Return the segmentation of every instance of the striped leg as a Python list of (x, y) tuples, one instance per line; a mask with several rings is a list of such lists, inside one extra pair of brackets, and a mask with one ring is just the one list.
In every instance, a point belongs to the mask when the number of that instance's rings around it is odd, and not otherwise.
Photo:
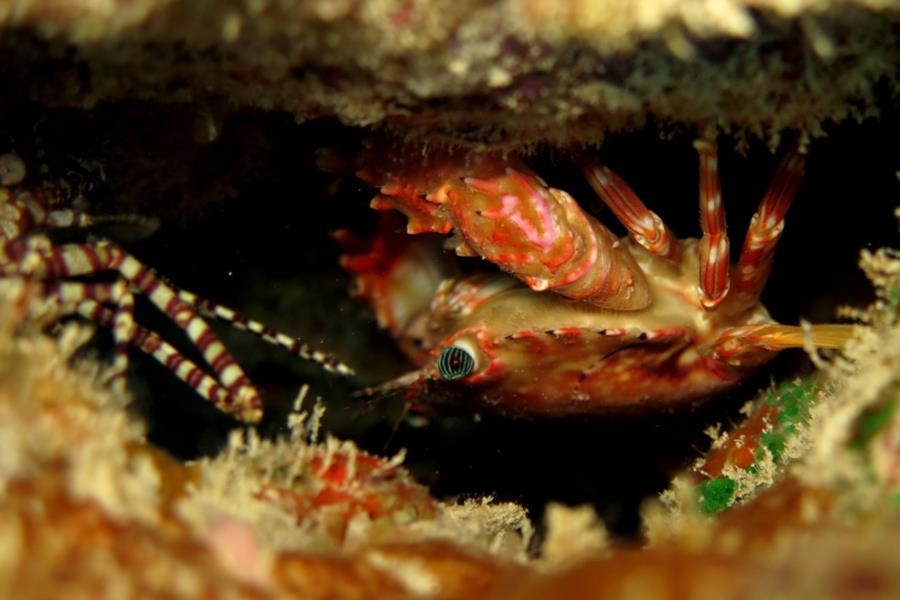
[[(177, 297), (177, 293), (163, 282), (137, 260), (113, 244), (103, 241), (92, 244), (71, 244), (54, 247), (35, 247), (32, 237), (26, 240), (16, 240), (3, 245), (5, 262), (1, 265), (5, 272), (39, 277), (45, 280), (52, 280), (107, 271), (117, 271), (130, 285), (132, 289), (140, 292), (182, 328), (201, 352), (217, 377), (234, 399), (235, 408), (232, 412), (252, 421), (261, 417), (261, 401), (258, 394), (241, 368), (192, 306)], [(119, 326), (125, 328), (124, 317)]]
[[(116, 223), (132, 225), (150, 231), (158, 226), (158, 221), (138, 215), (128, 214), (94, 216), (68, 208), (48, 210), (52, 202), (42, 195), (25, 192), (20, 192), (8, 198), (8, 204), (13, 205), (17, 221), (15, 229), (19, 232), (38, 226), (51, 228), (88, 227), (103, 223)], [(229, 323), (238, 328), (254, 334), (268, 342), (285, 349), (292, 354), (321, 365), (326, 371), (347, 376), (355, 374), (352, 369), (332, 356), (315, 349), (301, 340), (276, 331), (228, 308), (198, 297), (194, 294), (183, 290), (177, 289), (166, 282), (177, 294), (180, 299), (207, 316), (216, 318)]]
[[(176, 288), (168, 282), (163, 283), (174, 290), (178, 298), (197, 309), (201, 314), (218, 319), (231, 324), (237, 328), (251, 333), (270, 343), (280, 347), (301, 358), (317, 363), (329, 372), (341, 375), (350, 376), (354, 374), (353, 369), (329, 354), (318, 351), (300, 339), (286, 335), (228, 308), (199, 297), (190, 292)], [(32, 216), (42, 221), (44, 226), (53, 228), (88, 227), (101, 223), (122, 223), (153, 230), (158, 225), (158, 221), (138, 215), (128, 214), (95, 216), (70, 209), (59, 209)], [(148, 267), (142, 267), (148, 272), (159, 278)]]
[[(204, 398), (224, 412), (232, 414), (244, 421), (257, 421), (262, 414), (248, 413), (242, 406), (236, 405), (233, 397), (225, 387), (153, 332), (139, 325), (135, 325), (130, 343), (155, 359), (167, 368)], [(112, 326), (117, 314), (103, 306), (96, 300), (86, 298), (77, 304), (74, 310), (85, 317), (103, 326)]]
[(142, 239), (152, 234), (159, 226), (159, 219), (129, 213), (106, 215), (93, 215), (70, 209), (54, 209), (46, 214), (46, 219), (43, 225), (48, 228), (86, 228), (98, 225), (106, 225), (110, 224), (125, 225), (134, 230), (128, 239)]
[(700, 265), (699, 288), (702, 305), (708, 310), (713, 310), (724, 300), (729, 291), (730, 254), (718, 170), (717, 147), (714, 140), (699, 139), (693, 143), (699, 155), (700, 173), (700, 220), (703, 236), (698, 247)]
[(755, 304), (763, 290), (771, 270), (776, 245), (783, 231), (785, 214), (792, 202), (803, 177), (806, 157), (798, 147), (794, 147), (782, 160), (771, 183), (751, 221), (735, 274), (734, 291), (741, 306), (749, 306)]
[(135, 332), (135, 324), (133, 316), (134, 296), (124, 281), (120, 280), (112, 283), (96, 283), (62, 282), (45, 285), (44, 295), (58, 300), (61, 314), (70, 314), (79, 311), (80, 303), (87, 302), (110, 304), (116, 307), (115, 312), (109, 311), (110, 317), (100, 324), (112, 327), (115, 347), (115, 357), (106, 382), (112, 385), (124, 385), (128, 362), (128, 346), (132, 342)]
[(657, 214), (649, 210), (630, 187), (615, 173), (594, 156), (583, 156), (577, 161), (591, 186), (617, 218), (626, 228), (634, 241), (649, 251), (674, 262), (679, 260), (681, 250), (679, 241)]
[[(67, 207), (59, 207), (61, 199), (44, 189), (26, 190), (15, 188), (0, 187), (0, 240), (13, 240), (38, 230), (72, 228), (86, 228), (100, 224), (125, 224), (135, 229), (138, 233), (137, 237), (145, 237), (154, 231), (159, 225), (158, 219), (134, 214), (92, 215)], [(10, 155), (0, 155), (0, 182), (4, 181), (3, 176), (11, 177), (16, 175), (14, 165), (4, 164), (4, 159), (8, 159)]]
[(228, 323), (237, 328), (255, 335), (269, 343), (282, 348), (295, 355), (318, 364), (326, 371), (341, 375), (350, 376), (354, 374), (353, 369), (333, 356), (315, 349), (301, 339), (293, 337), (273, 329), (257, 321), (243, 315), (229, 308), (199, 297), (194, 293), (171, 286), (177, 293), (179, 299), (196, 308), (202, 315)]
[[(44, 189), (10, 188), (24, 179), (24, 163), (13, 155), (1, 155), (0, 163), (0, 276), (23, 276), (40, 281), (43, 298), (53, 301), (59, 314), (79, 313), (112, 327), (116, 350), (110, 380), (125, 379), (128, 345), (136, 345), (170, 368), (178, 376), (223, 410), (248, 421), (258, 421), (261, 416), (261, 401), (250, 381), (198, 313), (219, 318), (306, 359), (316, 362), (328, 371), (343, 375), (353, 375), (352, 369), (333, 357), (314, 349), (302, 341), (278, 332), (231, 310), (169, 285), (120, 248), (108, 242), (55, 246), (41, 231), (47, 229), (84, 228), (103, 223), (122, 223), (139, 227), (140, 236), (148, 234), (159, 225), (155, 219), (130, 214), (93, 216), (68, 207), (66, 198)], [(141, 293), (181, 327), (201, 352), (218, 380), (202, 371), (153, 333), (135, 324), (133, 315), (134, 293)], [(117, 271), (123, 279), (115, 283), (80, 283), (63, 281), (71, 277), (94, 274), (105, 271)]]

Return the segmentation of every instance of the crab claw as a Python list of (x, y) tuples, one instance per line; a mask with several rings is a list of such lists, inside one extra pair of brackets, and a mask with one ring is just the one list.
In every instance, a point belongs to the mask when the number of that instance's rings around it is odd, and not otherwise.
[(644, 276), (629, 252), (607, 228), (581, 210), (574, 198), (564, 191), (549, 187), (523, 163), (484, 159), (480, 177), (464, 177), (462, 184), (447, 190), (443, 201), (448, 206), (459, 234), (474, 251), (523, 281), (534, 291), (551, 290), (569, 299), (586, 301), (601, 307), (619, 310), (634, 310), (644, 308), (650, 304), (649, 289)]
[(629, 252), (608, 229), (582, 211), (575, 200), (566, 192), (548, 186), (521, 161), (492, 154), (458, 155), (437, 151), (417, 155), (386, 144), (368, 146), (358, 160), (357, 176), (380, 189), (371, 207), (381, 210), (398, 210), (408, 217), (407, 233), (453, 233), (452, 246), (459, 256), (481, 256), (537, 291), (549, 290), (570, 299), (584, 301), (609, 309), (638, 310), (650, 305), (650, 295), (646, 280)]

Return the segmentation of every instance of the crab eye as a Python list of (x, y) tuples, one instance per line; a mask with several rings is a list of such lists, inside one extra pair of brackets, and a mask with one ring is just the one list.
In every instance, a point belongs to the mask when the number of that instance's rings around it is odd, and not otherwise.
[(475, 358), (472, 353), (463, 348), (458, 345), (452, 345), (443, 349), (437, 361), (437, 367), (440, 374), (444, 379), (453, 380), (461, 378), (471, 374), (475, 367)]

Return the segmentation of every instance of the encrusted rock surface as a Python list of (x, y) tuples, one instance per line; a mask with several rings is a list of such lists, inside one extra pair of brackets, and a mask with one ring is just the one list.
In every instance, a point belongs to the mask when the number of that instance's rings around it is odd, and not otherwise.
[(7, 88), (47, 104), (88, 108), (106, 100), (135, 99), (199, 104), (214, 116), (241, 106), (292, 112), (299, 120), (332, 115), (351, 125), (386, 127), (420, 141), (476, 146), (519, 146), (542, 142), (561, 144), (598, 141), (607, 132), (625, 130), (648, 122), (744, 129), (767, 136), (789, 128), (818, 135), (822, 123), (876, 114), (879, 103), (897, 97), (900, 8), (893, 0), (702, 0), (586, 1), (502, 0), (486, 3), (474, 0), (316, 0), (312, 1), (262, 0), (209, 3), (153, 0), (94, 2), (83, 0), (29, 0), (0, 6), (0, 72)]

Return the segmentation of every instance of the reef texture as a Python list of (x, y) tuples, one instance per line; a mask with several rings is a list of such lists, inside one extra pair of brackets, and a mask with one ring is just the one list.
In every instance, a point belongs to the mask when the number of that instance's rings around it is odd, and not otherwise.
[(287, 438), (265, 442), (251, 432), (235, 431), (226, 450), (219, 456), (184, 466), (145, 443), (141, 424), (125, 410), (126, 397), (101, 384), (105, 371), (93, 362), (71, 358), (90, 332), (72, 323), (50, 338), (39, 327), (56, 316), (38, 300), (33, 282), (15, 278), (0, 280), (0, 442), (0, 594), (10, 597), (84, 597), (107, 593), (116, 597), (479, 598), (536, 598), (610, 594), (648, 598), (715, 597), (895, 597), (900, 591), (896, 536), (900, 533), (898, 447), (900, 424), (900, 256), (894, 251), (863, 252), (862, 264), (877, 288), (880, 299), (867, 310), (854, 313), (863, 323), (846, 355), (827, 362), (816, 356), (821, 371), (814, 379), (786, 383), (762, 393), (739, 428), (717, 438), (709, 454), (644, 511), (648, 548), (618, 548), (611, 544), (590, 508), (549, 507), (546, 534), (537, 557), (526, 553), (533, 526), (517, 505), (474, 501), (453, 505), (436, 501), (404, 472), (401, 456), (387, 460), (361, 452), (350, 442), (318, 439), (319, 408), (301, 413), (305, 392), (299, 394)]
[(875, 115), (880, 103), (897, 98), (900, 46), (900, 5), (894, 0), (576, 0), (498, 0), (490, 3), (476, 0), (235, 0), (211, 3), (171, 0), (88, 1), (29, 0), (0, 4), (0, 73), (6, 89), (46, 105), (89, 108), (103, 102), (125, 99), (194, 103), (208, 112), (211, 128), (220, 116), (242, 106), (287, 111), (299, 120), (334, 115), (347, 124), (386, 128), (426, 143), (515, 147), (541, 142), (564, 144), (599, 141), (605, 133), (633, 128), (646, 123), (710, 126), (776, 136), (786, 128), (820, 135), (822, 123)]
[(0, 440), (4, 449), (0, 470), (0, 592), (4, 597), (143, 597), (160, 595), (180, 597), (403, 597), (440, 594), (459, 596), (485, 587), (522, 560), (532, 529), (521, 507), (477, 501), (451, 506), (438, 503), (400, 467), (401, 457), (383, 459), (360, 452), (351, 442), (315, 442), (319, 419), (294, 414), (289, 439), (261, 442), (253, 433), (235, 432), (226, 451), (218, 457), (185, 466), (145, 443), (142, 425), (125, 411), (125, 397), (100, 384), (106, 371), (87, 361), (70, 367), (72, 355), (91, 333), (78, 325), (65, 326), (54, 339), (39, 333), (40, 322), (55, 315), (42, 309), (32, 282), (9, 277), (0, 281), (2, 325), (0, 348)]

